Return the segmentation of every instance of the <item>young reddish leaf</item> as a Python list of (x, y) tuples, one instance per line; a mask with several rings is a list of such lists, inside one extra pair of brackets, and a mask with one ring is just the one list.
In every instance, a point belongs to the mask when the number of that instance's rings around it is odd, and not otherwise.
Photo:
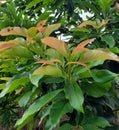
[(104, 20), (101, 22), (97, 24), (95, 21), (88, 20), (86, 21), (85, 21), (78, 26), (78, 28), (81, 28), (86, 26), (89, 25), (95, 28), (96, 29), (97, 29), (105, 25), (106, 25), (109, 20)]
[(49, 65), (45, 66), (42, 66), (37, 69), (33, 72), (33, 75), (48, 75), (58, 77), (62, 77), (62, 72), (61, 71), (57, 66), (53, 65)]
[(64, 56), (66, 56), (68, 52), (68, 47), (65, 43), (65, 42), (62, 41), (57, 39), (58, 38), (51, 37), (47, 37), (43, 39), (41, 39), (42, 42), (52, 48), (53, 48), (59, 52)]
[(84, 66), (87, 70), (89, 70), (88, 66), (84, 63), (80, 62), (68, 62), (67, 66), (69, 64), (75, 64)]
[(73, 50), (72, 54), (76, 54), (81, 50), (88, 51), (88, 49), (83, 47), (87, 46), (86, 45), (94, 41), (94, 39), (89, 39), (87, 40), (86, 40), (82, 42), (75, 48)]
[(16, 46), (15, 45), (13, 40), (6, 42), (0, 42), (0, 51), (2, 51), (9, 48)]
[(27, 34), (27, 29), (26, 28), (16, 27), (8, 27), (6, 28), (5, 28), (0, 31), (0, 35), (3, 36), (12, 35), (16, 35), (25, 36), (26, 38)]
[(103, 49), (93, 49), (95, 50), (91, 50), (87, 52), (81, 57), (79, 61), (84, 63), (89, 62), (95, 61), (98, 60), (110, 60), (119, 61), (119, 57), (113, 53), (107, 50)]
[(48, 64), (53, 64), (55, 62), (61, 62), (61, 61), (57, 59), (52, 59), (54, 60), (41, 60), (36, 62), (36, 63), (45, 65)]
[(47, 21), (45, 20), (40, 21), (37, 25), (37, 28), (39, 32), (43, 33), (47, 28), (46, 26), (45, 28), (45, 25)]

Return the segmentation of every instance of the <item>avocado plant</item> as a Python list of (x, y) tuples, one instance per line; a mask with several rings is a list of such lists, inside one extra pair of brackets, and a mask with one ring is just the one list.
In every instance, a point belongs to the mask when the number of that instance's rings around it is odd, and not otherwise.
[[(0, 41), (0, 66), (1, 78), (0, 91), (1, 89), (0, 97), (1, 99), (8, 96), (14, 97), (11, 104), (14, 106), (16, 111), (23, 110), (23, 115), (20, 114), (20, 119), (16, 119), (15, 129), (20, 130), (25, 126), (28, 125), (28, 129), (31, 130), (37, 125), (39, 127), (43, 125), (43, 129), (48, 130), (52, 130), (55, 128), (61, 130), (99, 130), (104, 129), (109, 126), (111, 126), (111, 122), (107, 117), (103, 115), (105, 113), (98, 110), (107, 103), (100, 101), (106, 95), (113, 89), (112, 84), (112, 80), (119, 75), (106, 69), (98, 67), (103, 64), (105, 60), (119, 61), (119, 57), (108, 49), (101, 48), (93, 49), (89, 49), (91, 44), (95, 44), (95, 38), (88, 39), (81, 42), (77, 45), (73, 44), (68, 44), (61, 40), (57, 38), (49, 35), (54, 31), (58, 29), (62, 25), (58, 24), (60, 23), (47, 26), (45, 26), (47, 20), (43, 20), (38, 23), (36, 27), (32, 27), (28, 29), (21, 27), (9, 27), (5, 28), (0, 31), (0, 35), (6, 37), (5, 41)], [(102, 23), (99, 27), (103, 26)], [(8, 108), (11, 109), (10, 105)], [(104, 25), (107, 23), (105, 21)], [(98, 104), (100, 107), (99, 109)]]

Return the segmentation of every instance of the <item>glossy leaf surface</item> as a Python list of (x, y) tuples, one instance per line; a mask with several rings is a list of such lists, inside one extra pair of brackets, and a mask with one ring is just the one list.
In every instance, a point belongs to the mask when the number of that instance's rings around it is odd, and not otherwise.
[(69, 98), (69, 102), (73, 108), (80, 112), (83, 112), (83, 107), (84, 97), (82, 91), (80, 87), (76, 82), (72, 81), (73, 82), (69, 81), (67, 81), (66, 80), (64, 89), (66, 97), (68, 100)]
[(33, 72), (33, 75), (48, 75), (58, 77), (62, 77), (62, 72), (61, 71), (57, 66), (53, 65), (49, 65), (45, 66), (42, 66), (37, 69)]
[(25, 120), (30, 116), (38, 111), (45, 105), (51, 101), (56, 95), (62, 91), (63, 90), (57, 90), (55, 91), (49, 92), (49, 93), (39, 98), (35, 101), (34, 102), (31, 106), (30, 104), (30, 107), (26, 110), (21, 119), (20, 119), (16, 122), (16, 126), (21, 125), (23, 123), (24, 123)]
[(98, 60), (112, 60), (119, 61), (119, 57), (113, 53), (107, 50), (101, 49), (93, 49), (95, 50), (91, 50), (87, 52), (81, 57), (79, 61), (82, 62), (87, 63), (85, 62), (90, 62)]

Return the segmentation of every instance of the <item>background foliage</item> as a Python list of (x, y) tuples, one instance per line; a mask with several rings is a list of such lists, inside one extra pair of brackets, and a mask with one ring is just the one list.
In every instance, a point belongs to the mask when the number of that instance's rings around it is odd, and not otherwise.
[(0, 70), (0, 121), (2, 126), (11, 129), (27, 129), (31, 130), (35, 129), (52, 130), (55, 128), (59, 130), (108, 130), (119, 129), (119, 74), (118, 76), (119, 70), (119, 31), (118, 27), (119, 19), (119, 0), (59, 0), (13, 0), (7, 0), (5, 3), (0, 1)]

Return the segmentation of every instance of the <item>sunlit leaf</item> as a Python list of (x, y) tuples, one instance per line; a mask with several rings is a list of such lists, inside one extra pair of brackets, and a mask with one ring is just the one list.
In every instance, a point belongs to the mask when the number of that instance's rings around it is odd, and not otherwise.
[(20, 124), (24, 123), (25, 120), (30, 116), (37, 112), (45, 105), (51, 101), (52, 101), (53, 98), (62, 91), (61, 89), (59, 90), (57, 90), (50, 92), (47, 94), (39, 98), (35, 101), (34, 102), (31, 106), (30, 104), (30, 107), (26, 110), (21, 119), (17, 120), (16, 124), (15, 125), (15, 126), (22, 125)]
[(9, 27), (5, 28), (0, 31), (0, 35), (2, 36), (15, 35), (25, 36), (26, 38), (27, 34), (27, 29), (26, 28), (18, 27)]
[(9, 77), (1, 77), (0, 80), (8, 81), (12, 78)]
[(42, 80), (43, 75), (30, 75), (29, 77), (32, 84), (38, 87), (38, 83), (41, 78)]
[(52, 32), (58, 29), (61, 25), (60, 23), (57, 24), (49, 25), (45, 31), (44, 34), (45, 37), (49, 36)]
[(65, 83), (64, 91), (65, 91), (66, 98), (69, 99), (69, 102), (73, 108), (80, 112), (81, 112), (85, 111), (83, 110), (83, 106), (82, 106), (84, 101), (84, 97), (81, 89), (77, 83), (73, 81), (72, 82), (67, 80)]
[(117, 47), (113, 47), (109, 49), (111, 52), (119, 54), (119, 48)]
[(54, 60), (41, 60), (36, 62), (37, 64), (41, 64), (46, 65), (47, 64), (51, 65), (55, 63), (56, 62), (60, 62), (60, 60), (56, 59), (52, 59)]
[(76, 47), (74, 48), (72, 54), (76, 54), (81, 50), (88, 51), (88, 49), (87, 48), (83, 48), (88, 44), (91, 43), (95, 40), (93, 39), (90, 39), (86, 40), (82, 42)]
[(47, 37), (41, 40), (44, 44), (45, 44), (51, 47), (52, 48), (53, 48), (59, 52), (64, 56), (66, 56), (68, 52), (68, 47), (65, 43), (65, 42), (62, 41), (57, 39), (58, 38), (51, 37)]
[(61, 71), (57, 66), (53, 65), (49, 65), (45, 66), (42, 66), (37, 69), (33, 72), (33, 75), (47, 75), (57, 77), (62, 77), (62, 72)]
[(107, 50), (103, 49), (93, 49), (95, 50), (91, 50), (87, 52), (82, 56), (81, 57), (79, 61), (84, 63), (89, 62), (95, 61), (98, 60), (110, 60), (119, 61), (119, 57), (113, 53)]
[(6, 84), (4, 83), (2, 84), (0, 84), (0, 90), (3, 90), (5, 88)]
[(3, 97), (6, 93), (10, 93), (11, 92), (16, 91), (17, 88), (21, 86), (19, 85), (24, 85), (28, 83), (29, 81), (28, 74), (26, 73), (21, 74), (17, 75), (12, 78), (7, 82), (6, 86), (0, 94), (0, 97)]
[(37, 33), (37, 28), (36, 27), (32, 27), (28, 29), (27, 32), (28, 36), (33, 37), (35, 37)]

